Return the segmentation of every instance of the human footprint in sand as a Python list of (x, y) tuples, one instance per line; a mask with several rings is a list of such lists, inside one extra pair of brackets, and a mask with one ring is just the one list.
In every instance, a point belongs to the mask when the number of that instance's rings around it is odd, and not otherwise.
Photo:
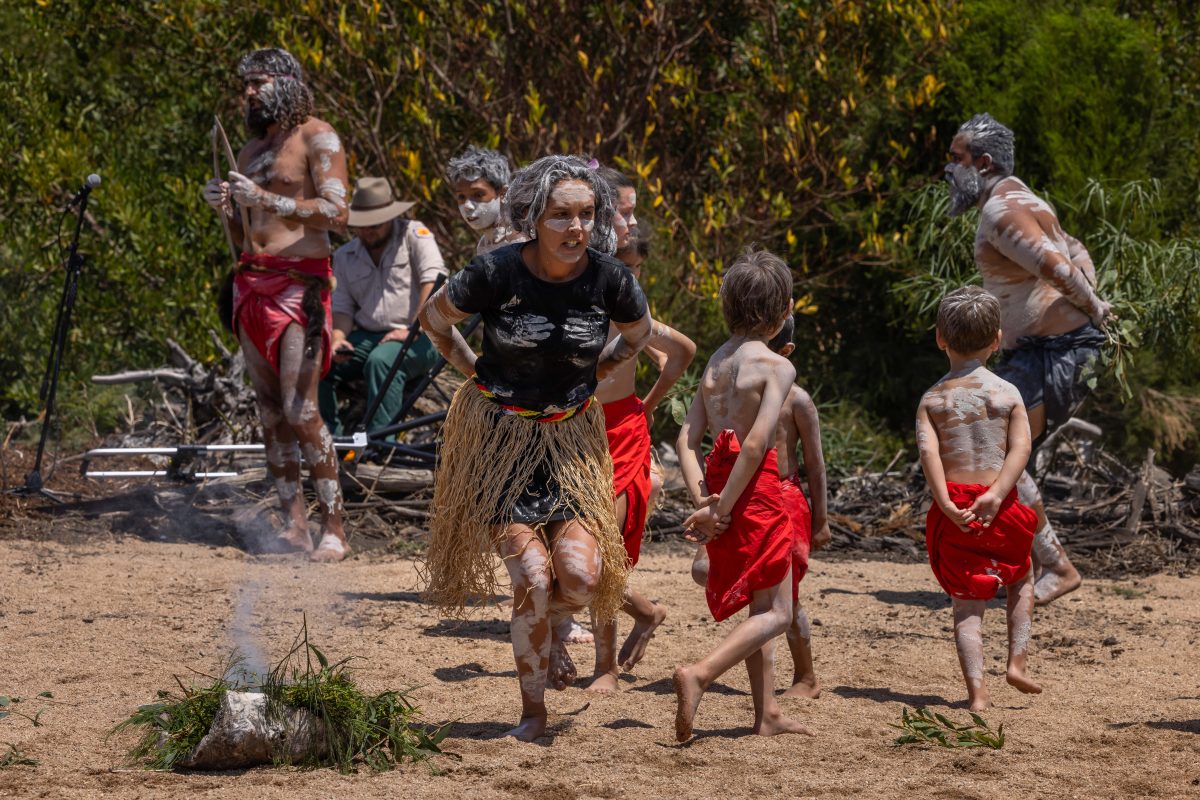
[[(708, 656), (693, 664), (677, 668), (673, 677), (677, 696), (676, 738), (681, 742), (691, 739), (695, 717), (705, 690), (721, 675), (743, 660), (748, 669), (754, 706), (754, 734), (812, 733), (782, 713), (774, 695), (774, 639), (786, 631), (792, 620), (792, 568), (794, 531), (780, 485), (775, 439), (777, 420), (796, 374), (791, 364), (766, 346), (792, 312), (792, 274), (782, 260), (766, 251), (747, 251), (726, 271), (720, 292), (723, 314), (732, 335), (710, 358), (678, 439), (680, 466), (697, 509), (685, 523), (688, 538), (706, 544), (710, 565), (705, 595), (714, 618), (720, 622), (748, 605), (751, 613)], [(702, 441), (708, 431), (716, 441), (702, 468)]]
[(1001, 586), (1007, 586), (1008, 682), (1023, 693), (1040, 693), (1043, 689), (1028, 677), (1026, 662), (1034, 599), (1030, 552), (1037, 523), (1036, 512), (1019, 502), (1015, 486), (1030, 454), (1030, 431), (1025, 407), (1016, 388), (987, 369), (984, 363), (1001, 346), (1000, 305), (994, 296), (978, 287), (966, 287), (948, 294), (939, 306), (936, 339), (950, 360), (950, 372), (925, 393), (918, 407), (916, 429), (921, 463), (934, 501), (927, 518), (926, 540), (930, 563), (937, 580), (953, 600), (956, 649), (966, 683), (971, 711), (981, 711), (992, 705), (983, 678), (982, 616), (987, 603)]

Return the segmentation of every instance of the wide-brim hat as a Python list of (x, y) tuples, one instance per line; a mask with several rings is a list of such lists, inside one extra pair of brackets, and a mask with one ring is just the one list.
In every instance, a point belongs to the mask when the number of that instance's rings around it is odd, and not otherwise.
[(382, 224), (394, 219), (413, 207), (415, 202), (396, 202), (386, 178), (364, 177), (356, 181), (349, 209), (348, 227), (369, 227)]

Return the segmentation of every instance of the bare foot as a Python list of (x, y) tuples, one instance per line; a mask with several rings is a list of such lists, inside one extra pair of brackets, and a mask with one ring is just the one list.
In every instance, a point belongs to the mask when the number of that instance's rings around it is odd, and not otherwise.
[(1044, 569), (1035, 583), (1034, 592), (1036, 605), (1040, 606), (1048, 604), (1060, 597), (1078, 589), (1082, 582), (1081, 577), (1076, 568), (1064, 558), (1060, 558), (1059, 564)]
[(312, 539), (306, 524), (292, 524), (278, 535), (272, 543), (271, 550), (275, 552), (294, 552), (299, 551), (310, 552), (314, 549)]
[(585, 644), (594, 642), (594, 635), (582, 626), (572, 617), (568, 617), (559, 624), (557, 631), (561, 640), (567, 644)]
[(593, 680), (586, 688), (587, 691), (604, 695), (613, 694), (619, 691), (618, 675), (612, 672), (602, 672), (593, 676)]
[(969, 710), (973, 712), (978, 712), (986, 710), (992, 707), (989, 695), (985, 693), (970, 699)]
[(798, 722), (788, 717), (783, 716), (777, 709), (773, 714), (765, 715), (762, 721), (754, 726), (753, 733), (762, 736), (770, 736), (791, 733), (813, 736), (814, 732)]
[(789, 688), (782, 693), (781, 697), (795, 697), (813, 699), (819, 698), (821, 693), (821, 688), (815, 676), (799, 679)]
[(1038, 694), (1042, 692), (1042, 687), (1030, 679), (1023, 670), (1018, 670), (1015, 668), (1011, 667), (1007, 670), (1006, 679), (1008, 683), (1023, 693), (1030, 694)]
[(344, 540), (331, 533), (324, 533), (317, 548), (310, 553), (309, 559), (315, 562), (332, 563), (342, 561), (350, 551)]
[(678, 742), (685, 742), (692, 738), (694, 718), (703, 694), (703, 689), (698, 680), (687, 667), (678, 667), (672, 677), (677, 698), (676, 737)]
[(641, 661), (645, 654), (647, 646), (654, 635), (654, 631), (667, 618), (667, 612), (662, 606), (655, 604), (653, 613), (650, 617), (643, 619), (635, 619), (634, 627), (623, 644), (618, 657), (618, 662), (624, 670), (628, 671)]
[(555, 634), (552, 641), (549, 658), (549, 667), (547, 675), (547, 687), (557, 690), (562, 690), (569, 686), (574, 684), (577, 676), (577, 670), (563, 642)]
[(505, 736), (510, 736), (524, 742), (532, 742), (545, 734), (547, 719), (544, 714), (534, 716), (522, 717), (519, 725), (510, 731), (506, 732)]

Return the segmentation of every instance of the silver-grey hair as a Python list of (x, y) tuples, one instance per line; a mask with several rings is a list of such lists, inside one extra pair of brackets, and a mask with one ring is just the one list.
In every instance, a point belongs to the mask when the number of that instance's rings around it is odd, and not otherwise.
[(534, 239), (536, 223), (544, 212), (551, 192), (563, 180), (578, 180), (587, 183), (593, 192), (595, 205), (595, 226), (589, 237), (589, 245), (605, 252), (615, 244), (612, 227), (615, 210), (614, 191), (583, 158), (571, 155), (551, 155), (539, 159), (519, 170), (513, 176), (506, 195), (509, 214), (514, 229)]
[(974, 116), (959, 127), (957, 134), (966, 136), (966, 143), (974, 159), (986, 154), (990, 156), (993, 164), (1001, 175), (1005, 177), (1013, 174), (1015, 157), (1014, 134), (1010, 129), (985, 112)]
[(508, 159), (497, 151), (471, 145), (459, 156), (450, 160), (446, 167), (446, 175), (449, 182), (453, 184), (461, 180), (469, 183), (483, 178), (498, 192), (510, 183), (511, 171)]

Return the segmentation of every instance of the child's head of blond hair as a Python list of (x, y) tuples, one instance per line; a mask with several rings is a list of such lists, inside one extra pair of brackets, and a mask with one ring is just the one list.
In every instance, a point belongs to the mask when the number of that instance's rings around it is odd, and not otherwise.
[(771, 337), (778, 331), (792, 310), (792, 275), (784, 260), (765, 250), (756, 250), (748, 247), (725, 272), (720, 290), (722, 310), (727, 326), (733, 334), (751, 337)]
[(962, 354), (974, 354), (989, 348), (994, 351), (998, 347), (1000, 330), (1000, 306), (996, 297), (978, 286), (966, 286), (948, 293), (942, 300), (938, 308), (937, 331), (939, 341), (946, 349)]

